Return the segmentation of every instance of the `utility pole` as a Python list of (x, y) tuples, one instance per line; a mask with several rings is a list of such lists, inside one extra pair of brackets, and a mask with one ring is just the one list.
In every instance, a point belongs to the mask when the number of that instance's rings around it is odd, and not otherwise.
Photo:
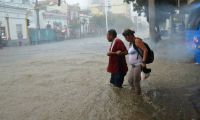
[(6, 18), (7, 25), (8, 35), (8, 40), (11, 40), (10, 27), (9, 16), (8, 15), (4, 18)]
[(58, 6), (62, 5), (61, 4), (61, 0), (58, 0)]
[(149, 28), (150, 36), (151, 40), (155, 42), (156, 40), (155, 25), (155, 0), (148, 0), (149, 7), (148, 5), (149, 11)]
[(35, 7), (36, 14), (37, 22), (37, 38), (36, 43), (37, 45), (40, 39), (40, 24), (39, 13), (39, 9), (38, 0), (36, 0)]
[(107, 6), (108, 8), (107, 0), (103, 1), (105, 2), (105, 12), (106, 24), (106, 31), (108, 31), (108, 13)]
[(178, 8), (180, 8), (180, 0), (176, 1), (178, 2)]

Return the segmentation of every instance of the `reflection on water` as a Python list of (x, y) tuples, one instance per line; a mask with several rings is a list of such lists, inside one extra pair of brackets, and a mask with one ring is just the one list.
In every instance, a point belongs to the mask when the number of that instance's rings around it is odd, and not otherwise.
[[(138, 96), (134, 95), (132, 90), (127, 86), (123, 86), (125, 87), (121, 89), (113, 87), (107, 88), (107, 94), (108, 99), (105, 110), (106, 109), (110, 109), (106, 112), (108, 112), (117, 118), (121, 120), (127, 119), (128, 120), (136, 119), (159, 120), (188, 120), (192, 119), (196, 120), (197, 116), (193, 110), (193, 105), (192, 107), (191, 101), (188, 101), (188, 97), (181, 96), (182, 93), (189, 93), (186, 91), (181, 91), (184, 89), (179, 90), (175, 89), (152, 89), (144, 93), (143, 96)], [(198, 92), (198, 96), (197, 94), (192, 95), (192, 101), (198, 109), (199, 111), (199, 97), (200, 97)]]
[(199, 88), (195, 88), (197, 89), (192, 91), (194, 93), (189, 96), (189, 100), (192, 104), (192, 105), (196, 112), (200, 115), (200, 86)]
[[(104, 102), (105, 105), (103, 106), (98, 106), (98, 110), (103, 108), (105, 110), (97, 113), (98, 115), (102, 113), (102, 119), (123, 120), (134, 120), (140, 119), (149, 120), (153, 119), (152, 115), (154, 114), (155, 110), (152, 106), (152, 105), (144, 101), (142, 96), (136, 96), (134, 95), (132, 90), (127, 86), (121, 89), (115, 87), (105, 86), (105, 88), (103, 94), (104, 97), (102, 98), (101, 102)], [(101, 118), (98, 117), (96, 118), (100, 120)], [(99, 104), (98, 102), (96, 105)], [(106, 117), (108, 118), (105, 118)]]
[[(158, 119), (160, 119), (162, 118), (163, 120), (168, 119), (179, 119), (184, 120), (195, 119), (195, 120), (199, 117), (197, 112), (199, 111), (200, 107), (199, 108), (200, 102), (200, 94), (193, 91), (193, 93), (189, 93), (192, 95), (188, 97), (189, 91), (187, 91), (182, 88), (183, 89), (155, 89), (151, 90), (146, 93), (145, 94), (146, 98), (147, 96), (151, 102), (153, 106), (156, 106), (156, 111), (157, 113), (153, 115)], [(187, 99), (190, 98), (189, 100)], [(197, 111), (194, 111), (195, 110)]]

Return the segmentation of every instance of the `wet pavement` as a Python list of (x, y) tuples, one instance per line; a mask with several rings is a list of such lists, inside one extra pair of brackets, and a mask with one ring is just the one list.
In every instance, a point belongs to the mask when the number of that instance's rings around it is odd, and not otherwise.
[[(0, 120), (198, 120), (200, 112), (200, 66), (190, 63), (176, 61), (172, 61), (163, 57), (157, 56), (155, 62), (150, 66), (153, 70), (149, 79), (141, 82), (143, 91), (143, 96), (135, 96), (129, 86), (126, 78), (123, 88), (121, 89), (116, 88), (109, 85), (109, 79), (110, 75), (106, 72), (106, 67), (108, 59), (105, 54), (110, 44), (102, 37), (98, 38), (89, 38), (65, 41), (56, 43), (46, 44), (35, 46), (19, 47), (5, 48), (0, 51)], [(157, 49), (155, 53), (164, 54)]]

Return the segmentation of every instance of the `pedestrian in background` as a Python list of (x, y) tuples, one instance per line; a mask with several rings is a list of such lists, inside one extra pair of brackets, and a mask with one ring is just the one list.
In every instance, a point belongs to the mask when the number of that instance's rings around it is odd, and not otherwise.
[(199, 37), (194, 37), (194, 47), (193, 45), (194, 51), (194, 58), (195, 64), (200, 64), (200, 42), (198, 38)]

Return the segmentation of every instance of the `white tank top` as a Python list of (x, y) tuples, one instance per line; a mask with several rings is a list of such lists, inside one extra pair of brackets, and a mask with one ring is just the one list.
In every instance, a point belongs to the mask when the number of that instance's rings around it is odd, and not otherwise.
[(141, 64), (142, 62), (142, 58), (138, 53), (136, 49), (135, 51), (135, 48), (133, 46), (132, 44), (128, 51), (129, 57), (129, 64), (133, 65), (137, 65), (136, 66)]

